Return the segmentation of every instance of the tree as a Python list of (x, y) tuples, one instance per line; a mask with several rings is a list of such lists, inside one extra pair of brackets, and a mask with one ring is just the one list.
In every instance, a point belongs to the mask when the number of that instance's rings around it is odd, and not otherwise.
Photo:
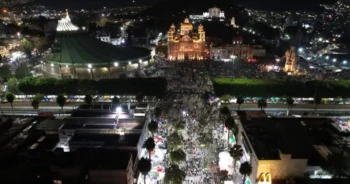
[(327, 158), (326, 162), (322, 165), (321, 164), (322, 169), (329, 173), (331, 175), (335, 178), (338, 178), (349, 177), (350, 168), (349, 170), (349, 168), (350, 166), (346, 157), (344, 154), (345, 153), (338, 152), (340, 153), (330, 153), (327, 157)]
[(220, 108), (220, 114), (226, 117), (230, 115), (230, 111), (228, 107), (226, 106), (224, 106)]
[(13, 107), (13, 103), (15, 99), (15, 95), (9, 92), (9, 93), (6, 94), (6, 98), (9, 103), (10, 103), (13, 115), (14, 115)]
[(33, 108), (33, 109), (37, 110), (39, 107), (40, 102), (38, 100), (34, 99), (33, 99), (31, 103), (31, 105)]
[(15, 74), (16, 78), (21, 79), (25, 77), (31, 76), (30, 71), (29, 72), (28, 68), (25, 63), (21, 62), (17, 68), (16, 67)]
[(177, 150), (170, 152), (170, 153), (169, 157), (171, 162), (176, 164), (180, 164), (182, 162), (186, 161), (186, 153), (181, 149), (177, 149)]
[(138, 103), (142, 102), (144, 97), (143, 93), (139, 92), (139, 94), (138, 92), (135, 98), (136, 99)]
[(23, 52), (30, 58), (31, 56), (31, 52), (33, 49), (33, 44), (28, 40), (24, 38), (24, 40), (23, 38), (20, 42), (20, 46)]
[(155, 148), (155, 144), (154, 139), (155, 138), (151, 137), (147, 139), (144, 144), (149, 154), (149, 159), (151, 159), (151, 153)]
[(10, 78), (7, 83), (8, 91), (12, 93), (17, 94), (19, 92), (18, 81), (16, 78)]
[(240, 111), (240, 107), (244, 102), (244, 98), (241, 96), (240, 95), (237, 99), (236, 103), (238, 104), (238, 111)]
[(39, 93), (36, 93), (33, 99), (34, 99), (40, 102), (44, 99), (44, 95)]
[(161, 111), (160, 107), (156, 107), (154, 110), (154, 114), (157, 119), (158, 120), (161, 115), (162, 111)]
[(152, 134), (153, 137), (155, 132), (156, 133), (158, 129), (158, 123), (156, 121), (152, 121), (148, 124), (148, 128), (149, 130)]
[(181, 121), (177, 122), (174, 124), (174, 129), (177, 131), (181, 131), (185, 129), (185, 122)]
[(258, 105), (258, 109), (259, 107), (262, 112), (263, 110), (263, 109), (267, 107), (267, 103), (265, 99), (259, 99), (257, 105)]
[(222, 96), (221, 95), (220, 100), (224, 102), (229, 102), (230, 99), (231, 101), (232, 97), (232, 96), (227, 94)]
[(315, 109), (315, 114), (317, 110), (319, 104), (321, 104), (322, 100), (322, 98), (318, 96), (317, 95), (314, 99)]
[(167, 141), (168, 139), (168, 148), (171, 150), (177, 149), (181, 147), (184, 144), (182, 136), (180, 135), (176, 132), (172, 133), (172, 134), (168, 136)]
[(182, 184), (186, 176), (186, 173), (180, 169), (178, 165), (172, 164), (167, 168), (166, 168), (165, 172), (164, 181), (165, 184)]
[(93, 99), (91, 95), (87, 95), (84, 97), (84, 101), (89, 107), (90, 109), (91, 107), (91, 106)]
[(6, 79), (11, 77), (12, 76), (11, 72), (10, 67), (7, 63), (4, 63), (2, 67), (0, 67), (0, 76), (1, 78), (5, 78)]
[(239, 171), (243, 176), (243, 183), (245, 183), (246, 176), (249, 176), (252, 172), (252, 167), (249, 162), (246, 162), (242, 163), (239, 169)]
[(146, 175), (150, 172), (151, 168), (151, 160), (143, 157), (143, 158), (140, 159), (138, 163), (138, 167), (140, 172), (143, 174), (144, 178), (144, 183), (146, 183)]
[(237, 160), (240, 160), (243, 155), (243, 150), (241, 145), (235, 144), (230, 150), (229, 152), (231, 156), (234, 160), (234, 169), (236, 168), (236, 164)]
[(294, 104), (294, 99), (290, 97), (287, 97), (286, 101), (288, 105), (287, 117), (289, 115), (289, 111), (290, 107)]
[(62, 95), (58, 95), (56, 99), (56, 103), (60, 106), (62, 111), (63, 111), (63, 108), (66, 102), (66, 98)]
[(225, 122), (225, 126), (228, 130), (228, 135), (227, 139), (228, 143), (228, 148), (230, 147), (229, 144), (229, 131), (232, 130), (237, 129), (234, 119), (233, 120), (232, 116), (230, 116), (226, 118)]
[(113, 100), (112, 98), (112, 104), (116, 105), (120, 103), (120, 101), (118, 97), (117, 96), (114, 96)]

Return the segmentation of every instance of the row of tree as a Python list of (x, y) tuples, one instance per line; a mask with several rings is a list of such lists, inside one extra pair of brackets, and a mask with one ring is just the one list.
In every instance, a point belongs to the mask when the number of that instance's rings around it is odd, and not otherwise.
[(140, 92), (147, 96), (152, 96), (163, 97), (166, 91), (167, 87), (167, 83), (165, 78), (145, 78), (111, 79), (105, 79), (97, 81), (93, 80), (66, 79), (59, 80), (52, 78), (45, 78), (25, 77), (25, 78), (18, 80), (18, 90), (25, 94), (33, 94), (40, 93), (45, 95), (54, 94), (70, 94), (74, 95), (97, 94), (121, 94), (119, 95), (128, 94), (136, 94)]
[(279, 97), (283, 96), (300, 97), (308, 97), (321, 96), (326, 98), (329, 97), (350, 97), (350, 81), (346, 80), (330, 81), (315, 81), (317, 80), (309, 81), (289, 81), (269, 79), (240, 79), (222, 78), (218, 78), (214, 80), (214, 88), (216, 95), (221, 96), (227, 94), (236, 96), (261, 97)]

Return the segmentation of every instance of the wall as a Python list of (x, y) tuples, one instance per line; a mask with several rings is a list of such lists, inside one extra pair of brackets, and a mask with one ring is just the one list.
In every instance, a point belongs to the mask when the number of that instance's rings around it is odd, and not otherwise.
[(272, 178), (272, 182), (275, 179), (284, 179), (288, 177), (298, 177), (303, 176), (307, 169), (307, 159), (291, 159), (291, 155), (287, 154), (282, 154), (280, 155), (281, 159), (279, 160), (259, 160), (258, 163), (258, 169), (256, 177), (259, 178), (261, 173), (270, 173)]

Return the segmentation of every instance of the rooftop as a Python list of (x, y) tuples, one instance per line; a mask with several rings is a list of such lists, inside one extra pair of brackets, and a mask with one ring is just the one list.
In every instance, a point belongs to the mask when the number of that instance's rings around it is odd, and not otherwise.
[(89, 144), (93, 144), (100, 143), (105, 147), (126, 147), (124, 146), (136, 147), (140, 137), (140, 134), (127, 134), (123, 135), (113, 134), (99, 134), (101, 135), (93, 134), (83, 134), (77, 133), (70, 139), (69, 144), (71, 145), (75, 144), (80, 145), (82, 145), (82, 142)]
[(142, 48), (121, 46), (118, 47), (108, 43), (103, 42), (88, 35), (84, 33), (76, 32), (72, 32), (68, 33), (62, 33), (56, 36), (56, 40), (57, 40), (52, 49), (52, 53), (44, 59), (50, 63), (64, 65), (75, 65), (88, 67), (89, 63), (93, 66), (103, 65), (107, 65), (117, 63), (122, 64), (130, 62), (137, 63), (141, 59), (147, 59), (150, 55), (150, 50)]
[(317, 124), (322, 125), (325, 121), (325, 119), (313, 119), (309, 118), (305, 119), (301, 118), (257, 118), (253, 119), (242, 120), (242, 124), (253, 147), (258, 158), (262, 160), (280, 159), (280, 153), (285, 154), (291, 154), (291, 158), (301, 158), (308, 159), (314, 153), (313, 144), (313, 138), (310, 134), (312, 128)]

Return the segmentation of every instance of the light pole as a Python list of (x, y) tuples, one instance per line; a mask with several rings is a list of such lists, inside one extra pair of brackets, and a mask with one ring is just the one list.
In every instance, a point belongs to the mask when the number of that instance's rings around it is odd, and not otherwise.
[(230, 57), (232, 61), (233, 65), (232, 66), (232, 80), (234, 76), (234, 74), (233, 76), (234, 72), (234, 61), (236, 57), (235, 55), (231, 55)]

